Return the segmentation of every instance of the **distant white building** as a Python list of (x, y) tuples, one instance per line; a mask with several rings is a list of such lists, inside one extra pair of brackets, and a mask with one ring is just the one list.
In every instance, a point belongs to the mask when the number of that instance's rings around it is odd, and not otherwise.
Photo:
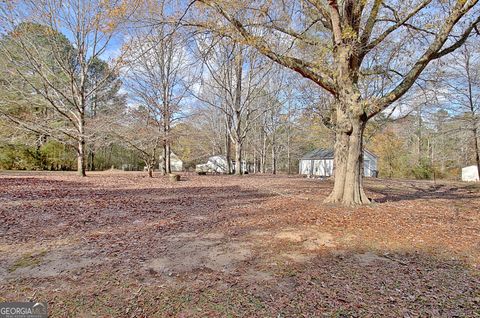
[(473, 166), (469, 166), (462, 168), (462, 181), (479, 181), (479, 176), (478, 169), (476, 165), (471, 165)]
[(121, 170), (126, 171), (135, 171), (139, 170), (138, 167), (138, 166), (131, 164), (122, 164), (121, 166)]
[[(172, 152), (170, 155), (170, 163), (171, 171), (174, 172), (179, 172), (183, 171), (183, 162), (177, 155)], [(163, 169), (163, 155), (161, 155), (159, 159), (159, 170), (162, 171)]]
[[(226, 156), (221, 155), (217, 155), (209, 158), (207, 164), (210, 169), (210, 172), (224, 173), (228, 173), (228, 164)], [(230, 173), (234, 172), (233, 171), (233, 162), (231, 159), (230, 169), (231, 169)]]
[[(217, 155), (209, 158), (207, 164), (202, 164), (196, 165), (196, 171), (199, 172), (211, 173), (213, 172), (220, 173), (224, 173), (224, 174), (228, 173), (228, 167), (227, 160), (226, 156), (222, 155)], [(248, 173), (252, 172), (252, 165), (246, 161), (242, 161), (242, 169), (243, 173)], [(230, 173), (234, 173), (236, 168), (236, 162), (230, 159)]]
[[(306, 154), (299, 160), (299, 173), (303, 175), (328, 177), (333, 175), (334, 171), (334, 151), (331, 149), (324, 149), (320, 148)], [(364, 148), (364, 176), (371, 177), (376, 177), (378, 172), (377, 169), (377, 163), (378, 159), (376, 155)]]

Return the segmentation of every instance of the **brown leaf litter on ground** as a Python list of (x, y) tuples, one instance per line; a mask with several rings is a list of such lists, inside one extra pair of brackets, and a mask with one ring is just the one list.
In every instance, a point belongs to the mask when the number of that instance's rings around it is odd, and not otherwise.
[(466, 183), (370, 179), (366, 181), (367, 194), (375, 200), (371, 205), (353, 208), (327, 205), (322, 201), (332, 188), (332, 182), (291, 176), (252, 175), (242, 176), (200, 176), (184, 174), (179, 182), (171, 182), (165, 177), (146, 178), (142, 173), (114, 172), (90, 173), (88, 178), (79, 178), (73, 173), (2, 173), (0, 179), (0, 301), (19, 301), (31, 299), (48, 301), (52, 317), (470, 317), (480, 317), (480, 186)]

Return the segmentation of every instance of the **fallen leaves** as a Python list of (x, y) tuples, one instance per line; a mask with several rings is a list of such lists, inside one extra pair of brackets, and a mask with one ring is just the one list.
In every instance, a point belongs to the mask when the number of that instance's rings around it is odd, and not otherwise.
[[(347, 209), (339, 206), (324, 205), (322, 201), (331, 189), (331, 182), (283, 176), (205, 176), (183, 175), (180, 182), (171, 183), (166, 177), (144, 178), (140, 173), (92, 173), (85, 179), (68, 173), (0, 175), (0, 299), (21, 300), (35, 294), (38, 299), (50, 301), (53, 317), (87, 315), (130, 317), (162, 317), (285, 316), (343, 316), (347, 317), (374, 316), (408, 317), (427, 316), (473, 316), (478, 313), (480, 247), (480, 193), (468, 185), (452, 183), (432, 185), (426, 182), (366, 180), (368, 195), (379, 202), (368, 206)], [(45, 251), (40, 257), (22, 259), (34, 251)], [(17, 270), (7, 271), (19, 260), (23, 260)]]

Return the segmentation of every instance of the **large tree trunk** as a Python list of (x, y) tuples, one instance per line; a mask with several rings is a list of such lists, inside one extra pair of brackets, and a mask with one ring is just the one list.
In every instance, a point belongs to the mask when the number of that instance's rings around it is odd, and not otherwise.
[(85, 141), (83, 137), (83, 135), (78, 142), (77, 151), (77, 172), (79, 176), (85, 177), (86, 175), (85, 153)]
[(335, 139), (334, 160), (334, 185), (333, 190), (325, 202), (334, 203), (340, 203), (347, 206), (351, 206), (371, 203), (366, 195), (363, 188), (363, 134), (368, 118), (366, 114), (366, 110), (369, 106), (362, 99), (357, 83), (358, 75), (350, 63), (353, 52), (349, 45), (335, 48), (335, 57), (338, 66), (337, 70), (338, 74), (337, 78), (340, 89), (336, 97), (334, 106), (336, 110), (335, 123), (335, 129), (336, 135)]
[(334, 164), (335, 168), (334, 177), (334, 187), (332, 192), (326, 200), (326, 202), (333, 203), (339, 203), (349, 206), (371, 203), (366, 195), (363, 188), (363, 134), (366, 123), (366, 118), (360, 117), (347, 119), (347, 117), (341, 108), (337, 108), (337, 128), (335, 145)]

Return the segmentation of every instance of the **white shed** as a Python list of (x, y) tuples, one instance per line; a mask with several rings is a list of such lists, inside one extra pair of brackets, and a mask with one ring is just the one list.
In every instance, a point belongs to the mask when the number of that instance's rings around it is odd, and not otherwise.
[[(333, 175), (334, 171), (334, 151), (331, 149), (324, 149), (320, 148), (306, 154), (299, 160), (299, 173), (303, 175), (321, 176), (328, 177)], [(377, 177), (377, 163), (378, 159), (376, 155), (364, 148), (364, 176), (371, 177)]]
[[(226, 156), (222, 155), (217, 155), (209, 158), (207, 164), (212, 172), (223, 173), (227, 173), (228, 171), (228, 167), (227, 160)], [(231, 159), (230, 164), (230, 169), (231, 169), (230, 173), (234, 172), (233, 171), (233, 162)]]
[(363, 156), (364, 162), (364, 176), (369, 177), (377, 177), (378, 175), (378, 167), (377, 163), (378, 161), (378, 157), (373, 153), (366, 149), (364, 149), (364, 158)]
[(478, 169), (476, 165), (471, 165), (473, 166), (469, 166), (462, 168), (462, 181), (479, 181), (479, 174)]
[[(171, 171), (174, 172), (179, 172), (183, 171), (183, 162), (177, 155), (172, 152), (170, 155), (170, 163)], [(163, 154), (159, 159), (159, 169), (162, 170), (163, 166)]]
[[(202, 164), (196, 165), (196, 172), (210, 172), (223, 173), (227, 173), (228, 169), (227, 161), (226, 156), (222, 155), (217, 155), (209, 158), (207, 164)], [(253, 166), (245, 160), (242, 160), (242, 173), (249, 173), (253, 172)], [(234, 160), (230, 160), (230, 173), (234, 173), (236, 168), (236, 163)]]

